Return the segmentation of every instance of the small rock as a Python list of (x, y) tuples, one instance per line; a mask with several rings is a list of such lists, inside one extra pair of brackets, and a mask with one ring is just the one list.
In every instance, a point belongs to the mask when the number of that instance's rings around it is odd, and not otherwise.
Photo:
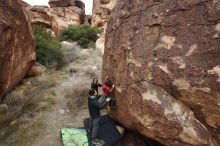
[(153, 15), (156, 19), (157, 17), (158, 19), (159, 15), (158, 13), (154, 13)]
[(8, 110), (8, 106), (5, 104), (0, 104), (0, 113), (6, 113)]
[(62, 116), (65, 112), (65, 110), (63, 109), (59, 109), (59, 112)]
[(17, 120), (15, 120), (11, 122), (10, 125), (11, 126), (15, 125), (17, 122)]
[(28, 77), (40, 76), (41, 75), (45, 73), (47, 69), (45, 69), (47, 68), (39, 63), (35, 63), (35, 64), (28, 73), (27, 76)]
[(216, 35), (215, 33), (213, 37), (214, 39), (219, 38), (219, 36), (216, 32)]

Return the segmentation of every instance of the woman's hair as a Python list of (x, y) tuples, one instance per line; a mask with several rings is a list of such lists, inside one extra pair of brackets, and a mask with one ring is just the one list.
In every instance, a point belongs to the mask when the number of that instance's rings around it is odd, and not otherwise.
[(112, 88), (112, 84), (111, 80), (107, 79), (105, 82), (105, 85), (110, 88)]
[(97, 79), (99, 78), (93, 78), (93, 80), (92, 84), (94, 84), (95, 79), (99, 80)]

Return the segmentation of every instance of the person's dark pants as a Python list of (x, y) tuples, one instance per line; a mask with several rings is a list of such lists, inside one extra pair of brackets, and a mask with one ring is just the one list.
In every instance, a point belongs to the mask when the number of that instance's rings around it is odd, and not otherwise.
[(90, 118), (89, 125), (89, 130), (91, 131), (93, 127), (93, 118)]
[(107, 98), (111, 98), (110, 102), (109, 103), (110, 108), (116, 108), (116, 102), (115, 98), (109, 95), (105, 96), (101, 96), (98, 100), (99, 103), (103, 103)]
[(93, 122), (92, 126), (93, 124), (92, 129), (92, 137), (91, 135), (92, 139), (97, 138), (99, 128), (100, 118), (100, 117), (94, 119), (93, 120), (92, 124)]
[(109, 95), (105, 97), (107, 98), (111, 98), (110, 102), (109, 103), (110, 108), (116, 108), (116, 99), (113, 97)]

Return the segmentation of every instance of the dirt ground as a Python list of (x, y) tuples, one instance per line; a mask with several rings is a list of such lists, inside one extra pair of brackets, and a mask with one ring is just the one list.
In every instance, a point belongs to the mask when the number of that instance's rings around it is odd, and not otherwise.
[(60, 129), (68, 127), (71, 128), (83, 127), (83, 123), (84, 119), (89, 117), (87, 106), (87, 94), (90, 87), (90, 84), (93, 77), (100, 77), (101, 73), (101, 58), (96, 50), (88, 50), (87, 54), (71, 63), (59, 71), (48, 71), (48, 73), (42, 76), (26, 79), (19, 84), (14, 90), (14, 91), (7, 96), (7, 103), (9, 107), (9, 111), (5, 114), (0, 114), (0, 146), (62, 146), (60, 135)]

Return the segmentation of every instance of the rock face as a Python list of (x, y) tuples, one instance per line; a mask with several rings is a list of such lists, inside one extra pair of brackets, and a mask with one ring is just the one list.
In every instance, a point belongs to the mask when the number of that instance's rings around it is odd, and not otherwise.
[(107, 22), (110, 17), (111, 12), (115, 5), (116, 1), (117, 0), (94, 0), (93, 3), (93, 11), (92, 26), (95, 27), (101, 27), (105, 28)]
[(172, 1), (168, 0), (146, 1), (142, 0), (138, 1), (125, 0), (123, 1), (118, 1), (109, 21), (106, 33), (106, 43), (103, 66), (103, 78), (107, 75), (111, 78), (116, 86), (114, 95), (117, 100), (117, 110), (111, 114), (118, 121), (126, 127), (158, 141), (163, 144), (169, 146), (199, 146), (203, 145), (216, 146), (220, 145), (220, 68), (220, 50), (219, 46), (220, 42), (220, 2), (211, 0), (207, 1), (201, 0), (180, 0)]
[(42, 75), (46, 73), (47, 69), (46, 67), (41, 64), (36, 62), (32, 68), (31, 68), (27, 74), (27, 77), (33, 77)]
[(49, 0), (49, 4), (51, 8), (56, 7), (63, 7), (74, 6), (75, 4), (75, 0)]
[(87, 25), (91, 25), (92, 20), (92, 16), (90, 15), (86, 15), (84, 19), (84, 24)]
[(105, 34), (106, 26), (107, 22), (110, 17), (111, 12), (115, 5), (117, 0), (94, 0), (93, 3), (93, 7), (92, 22), (92, 26), (94, 27), (103, 28), (103, 32), (99, 37), (96, 42), (96, 48), (99, 49), (101, 54), (103, 54), (104, 50), (105, 43), (104, 45), (105, 39)]
[(77, 25), (83, 23), (84, 18), (85, 14), (85, 7), (84, 3), (78, 0), (50, 0), (49, 3), (51, 8), (50, 8), (46, 6), (30, 6), (24, 5), (26, 9), (26, 11), (29, 17), (29, 21), (30, 21), (32, 25), (38, 24), (42, 25), (47, 28), (52, 30), (54, 33), (58, 34), (58, 32), (64, 28), (66, 28), (71, 25)]
[(8, 110), (8, 106), (5, 104), (0, 104), (0, 114), (5, 114)]
[(33, 25), (38, 24), (36, 25), (41, 25), (45, 27), (50, 29), (51, 27), (55, 32), (59, 31), (55, 28), (59, 27), (57, 25), (59, 24), (55, 23), (52, 23), (56, 21), (49, 15), (48, 14), (48, 9), (50, 9), (46, 6), (27, 6), (26, 8), (26, 12), (27, 12), (30, 23)]
[(34, 41), (31, 29), (27, 20), (24, 12), (21, 5), (20, 1), (14, 0), (13, 3), (9, 0), (5, 0), (0, 2), (0, 41), (1, 39), (0, 46), (0, 69), (1, 67), (0, 76), (0, 100), (3, 100), (3, 96), (17, 84), (26, 74), (35, 62), (35, 58)]
[(51, 22), (58, 26), (58, 30), (54, 30), (55, 32), (58, 31), (63, 30), (61, 29), (66, 28), (71, 25), (78, 25), (82, 23), (82, 19), (84, 18), (84, 10), (83, 10), (80, 8), (75, 6), (72, 6), (68, 7), (59, 7), (51, 8), (47, 9), (48, 13), (48, 15), (52, 17), (54, 21)]

